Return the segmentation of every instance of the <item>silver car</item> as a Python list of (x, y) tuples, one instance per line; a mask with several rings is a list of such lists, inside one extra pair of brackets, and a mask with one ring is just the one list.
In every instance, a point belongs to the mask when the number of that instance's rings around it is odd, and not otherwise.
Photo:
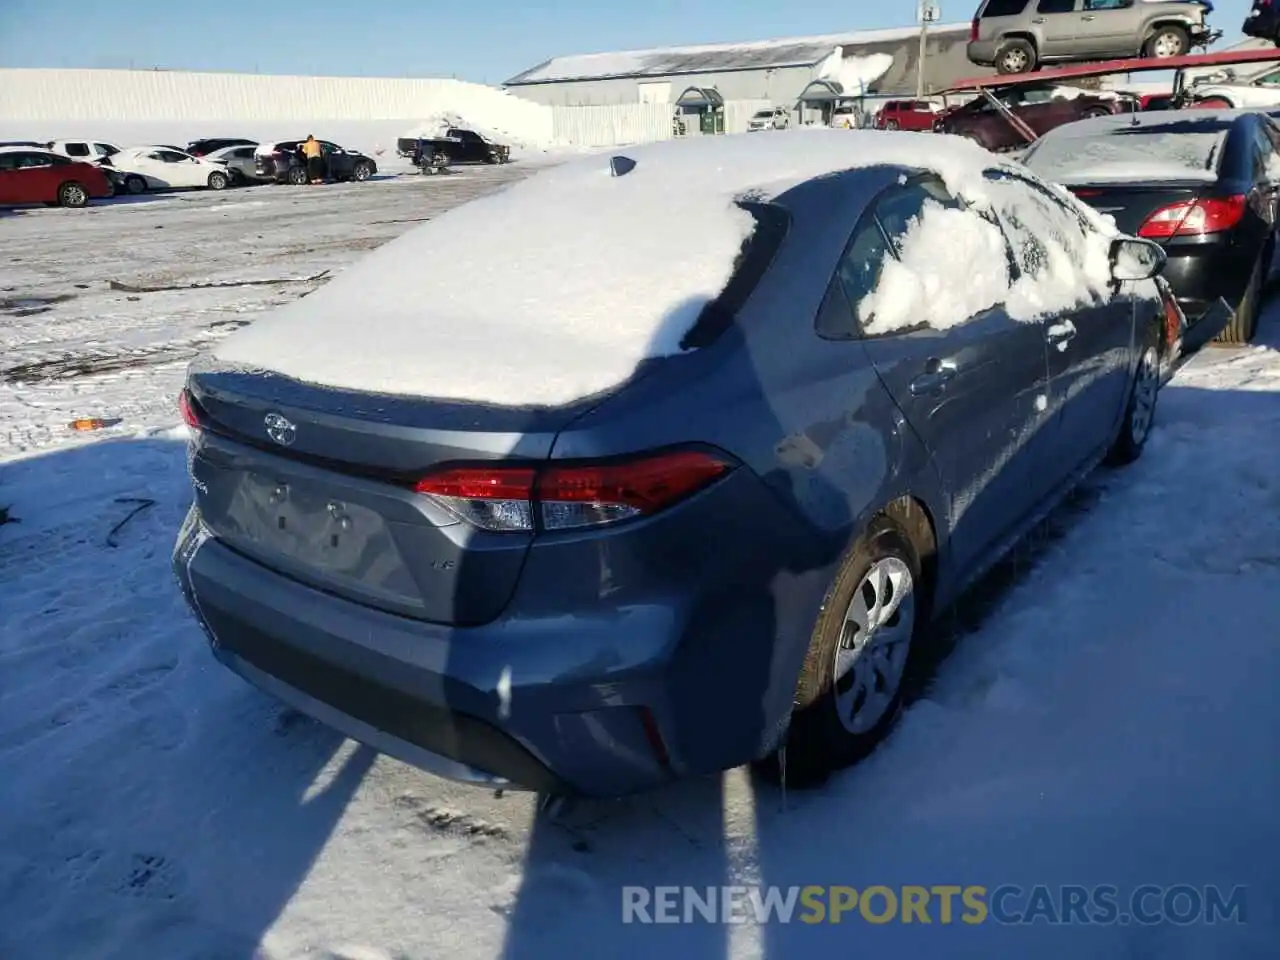
[(766, 130), (776, 130), (785, 129), (790, 126), (790, 112), (784, 107), (774, 107), (776, 108), (757, 111), (749, 120), (746, 132), (756, 132)]
[(254, 145), (239, 145), (216, 150), (207, 155), (207, 159), (226, 162), (228, 172), (234, 185), (241, 185), (263, 182), (257, 174)]
[(1214, 8), (1207, 0), (1170, 0), (1156, 3), (1145, 0), (983, 0), (972, 22), (967, 58), (977, 65), (994, 66), (999, 74), (1018, 74), (1033, 70), (1040, 64), (1077, 62), (1136, 57), (1165, 58), (1185, 55), (1194, 47), (1206, 46), (1221, 37), (1221, 31), (1210, 31), (1205, 18)]

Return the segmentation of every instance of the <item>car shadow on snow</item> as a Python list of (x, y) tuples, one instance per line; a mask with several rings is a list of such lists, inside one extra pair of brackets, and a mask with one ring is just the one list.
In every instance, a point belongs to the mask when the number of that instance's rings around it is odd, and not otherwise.
[(181, 599), (168, 565), (174, 535), (190, 500), (182, 439), (113, 439), (0, 465), (0, 500), (18, 521), (0, 527), (0, 804), (0, 957), (214, 957), (236, 960), (269, 957), (262, 940), (303, 882), (377, 755), (277, 705), (217, 665)]

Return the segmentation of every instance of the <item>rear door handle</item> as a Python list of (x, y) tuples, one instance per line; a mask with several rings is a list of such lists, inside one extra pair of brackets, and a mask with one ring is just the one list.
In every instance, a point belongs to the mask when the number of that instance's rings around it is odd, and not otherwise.
[(1042, 17), (1036, 17), (1038, 18), (1033, 18), (1032, 23), (1035, 24), (1043, 24), (1047, 21)]
[(954, 362), (932, 358), (927, 363), (926, 370), (911, 381), (909, 388), (912, 395), (918, 397), (942, 392), (946, 386), (957, 374), (957, 368)]
[(1092, 21), (1097, 18), (1093, 15), (1086, 15), (1081, 18), (1084, 21)]

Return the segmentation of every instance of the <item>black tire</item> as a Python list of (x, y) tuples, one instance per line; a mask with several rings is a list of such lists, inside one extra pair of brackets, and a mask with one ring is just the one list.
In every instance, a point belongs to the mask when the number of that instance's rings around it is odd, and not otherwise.
[(301, 166), (293, 166), (288, 171), (286, 175), (286, 180), (288, 184), (296, 186), (306, 184), (308, 181), (307, 171)]
[[(920, 560), (903, 526), (883, 514), (873, 520), (849, 553), (829, 590), (815, 626), (797, 684), (793, 711), (785, 740), (785, 764), (779, 752), (756, 763), (757, 769), (765, 778), (777, 782), (785, 771), (786, 783), (802, 787), (820, 784), (832, 773), (866, 758), (886, 736), (900, 715), (905, 681), (929, 621), (928, 588), (923, 582)], [(845, 633), (845, 614), (873, 564), (894, 557), (909, 570), (913, 588), (885, 625), (890, 627), (910, 608), (914, 618), (902, 676), (879, 720), (863, 732), (852, 732), (841, 719), (837, 704), (836, 656)], [(884, 678), (874, 673), (877, 683)]]
[[(1161, 26), (1148, 38), (1143, 48), (1143, 56), (1147, 58), (1160, 59), (1185, 55), (1189, 50), (1190, 44), (1189, 35), (1186, 29), (1175, 25)], [(1157, 53), (1158, 48), (1165, 52)]]
[(130, 195), (137, 196), (147, 192), (148, 186), (145, 178), (135, 174), (131, 174), (126, 177), (124, 182), (125, 192)]
[(885, 121), (884, 130), (895, 131), (900, 129), (900, 122), (890, 119)]
[(353, 171), (353, 179), (358, 182), (363, 182), (369, 179), (372, 175), (373, 171), (371, 166), (365, 162), (361, 162), (356, 164)]
[(1084, 118), (1089, 119), (1107, 116), (1111, 116), (1112, 112), (1104, 107), (1094, 107), (1085, 111), (1083, 115)]
[(1164, 332), (1163, 323), (1152, 323), (1147, 330), (1119, 432), (1107, 454), (1106, 461), (1111, 466), (1122, 466), (1136, 461), (1144, 450), (1155, 420), (1161, 383), (1161, 366)]
[(1035, 48), (1029, 41), (1019, 38), (1014, 38), (1005, 41), (996, 52), (995, 63), (997, 73), (1003, 75), (1015, 75), (1031, 72), (1037, 67), (1037, 54)]
[(209, 176), (207, 183), (209, 188), (213, 190), (224, 190), (230, 184), (230, 178), (225, 174), (220, 171), (212, 171)]
[(1256, 331), (1258, 309), (1260, 305), (1272, 248), (1268, 246), (1255, 263), (1245, 290), (1235, 308), (1234, 314), (1231, 320), (1212, 342), (1228, 345), (1244, 345), (1251, 342)]
[(87, 205), (89, 197), (87, 189), (81, 184), (75, 181), (70, 181), (62, 183), (57, 191), (58, 205), (67, 208), (82, 208)]

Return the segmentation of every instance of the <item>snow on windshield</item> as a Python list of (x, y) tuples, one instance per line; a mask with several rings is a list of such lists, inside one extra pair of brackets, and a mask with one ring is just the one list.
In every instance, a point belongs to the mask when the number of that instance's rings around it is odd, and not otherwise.
[[(1214, 180), (1227, 132), (1218, 124), (1209, 124), (1207, 129), (1171, 131), (1167, 128), (1113, 125), (1100, 130), (1094, 136), (1046, 136), (1024, 158), (1024, 163), (1041, 176), (1061, 182), (1092, 182), (1096, 179), (1124, 181), (1147, 180)], [(1188, 128), (1201, 124), (1187, 123)]]
[(645, 359), (673, 355), (705, 306), (720, 294), (755, 221), (734, 199), (760, 187), (774, 197), (788, 186), (841, 169), (882, 164), (930, 165), (953, 187), (982, 180), (983, 170), (997, 161), (988, 152), (959, 138), (931, 141), (928, 159), (922, 158), (920, 134), (783, 131), (762, 141), (744, 136), (671, 141), (625, 150), (638, 164), (629, 174), (613, 178), (607, 156), (598, 156), (546, 170), (502, 192), (455, 208), (378, 249), (306, 299), (280, 308), (221, 342), (212, 352), (215, 359), (244, 368), (274, 371), (303, 381), (358, 391), (514, 405), (561, 405), (614, 388), (628, 379)]
[[(928, 200), (899, 240), (899, 258), (887, 257), (875, 289), (858, 304), (858, 316), (869, 334), (883, 333), (926, 324), (933, 329), (950, 329), (1001, 303), (1014, 321), (1030, 321), (1083, 304), (1105, 301), (1111, 294), (1110, 245), (1115, 232), (1104, 221), (1085, 212), (1077, 202), (1049, 189), (1038, 191), (1018, 179), (1003, 177), (959, 192), (970, 208), (959, 209)], [(1010, 252), (1018, 267), (1016, 278), (1009, 270)], [(1004, 234), (1008, 235), (1015, 248), (1009, 251)], [(996, 217), (1005, 230), (998, 227), (989, 217)]]

